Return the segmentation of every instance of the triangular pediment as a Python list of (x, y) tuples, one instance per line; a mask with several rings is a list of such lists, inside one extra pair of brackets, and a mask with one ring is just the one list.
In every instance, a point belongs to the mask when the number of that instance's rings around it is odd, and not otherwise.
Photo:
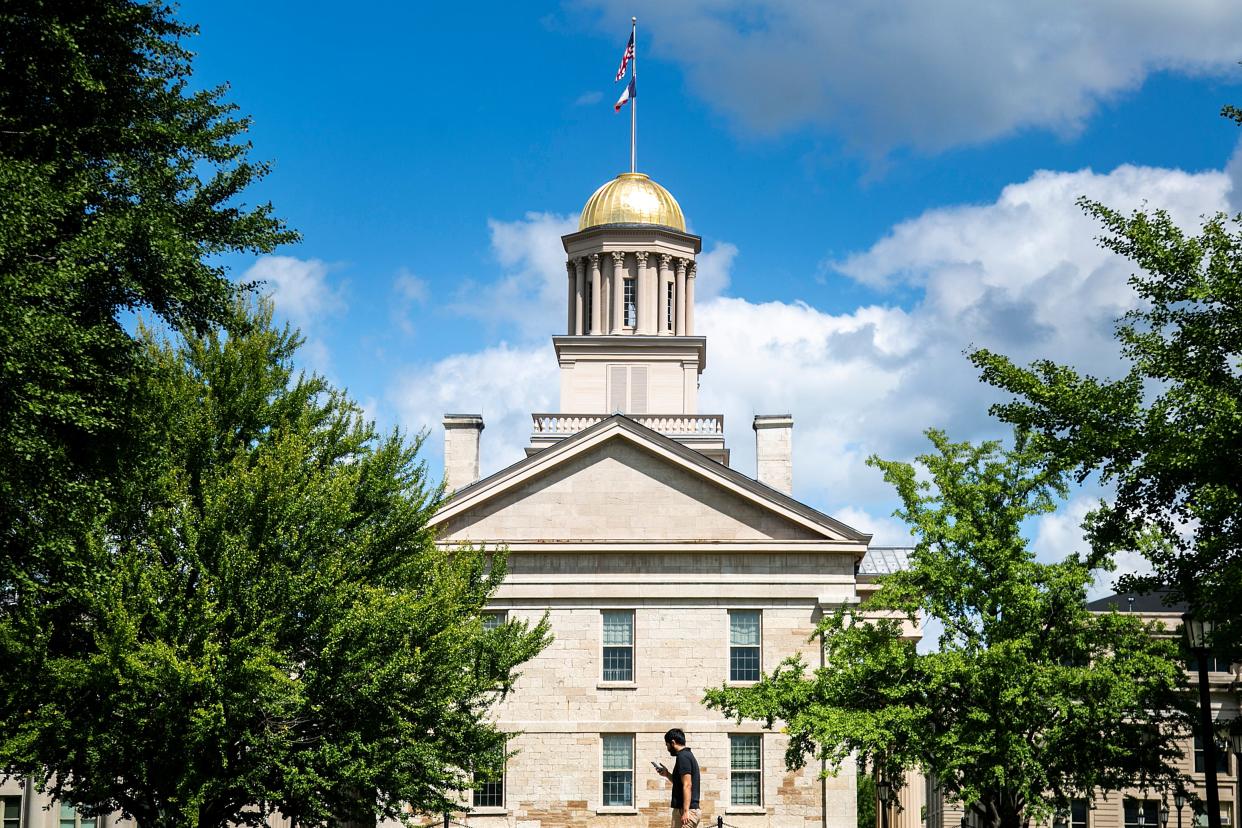
[(433, 520), (443, 542), (502, 543), (543, 542), (582, 543), (669, 542), (674, 544), (705, 542), (865, 542), (869, 537), (624, 417), (618, 415), (456, 493)]

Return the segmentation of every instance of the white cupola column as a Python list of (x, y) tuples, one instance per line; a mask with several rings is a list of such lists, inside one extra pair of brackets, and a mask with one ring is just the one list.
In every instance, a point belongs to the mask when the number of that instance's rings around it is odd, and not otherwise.
[(590, 334), (595, 335), (603, 333), (602, 319), (603, 301), (603, 293), (601, 287), (600, 254), (590, 254), (589, 259), (590, 263), (591, 305)]
[(686, 336), (686, 278), (687, 260), (679, 257), (676, 262), (675, 311), (675, 323), (674, 334), (678, 336)]
[(657, 327), (659, 335), (668, 335), (673, 333), (672, 327), (669, 323), (670, 317), (669, 295), (668, 286), (671, 282), (672, 276), (670, 267), (673, 256), (667, 254), (660, 254), (657, 284), (658, 300), (658, 309)]
[(649, 254), (643, 250), (635, 253), (637, 263), (636, 288), (638, 318), (635, 333), (643, 334), (654, 333), (654, 309), (651, 300), (650, 279), (647, 265)]
[(694, 261), (690, 261), (687, 269), (685, 313), (686, 314), (685, 335), (690, 336), (694, 335), (694, 288), (697, 265)]
[(574, 262), (576, 281), (576, 302), (574, 335), (581, 335), (585, 333), (585, 321), (584, 317), (585, 305), (585, 292), (586, 288), (584, 259), (578, 257)]
[(575, 295), (576, 281), (574, 269), (572, 261), (566, 260), (567, 278), (568, 287), (567, 294), (567, 325), (566, 332), (569, 336), (574, 334), (576, 300)]

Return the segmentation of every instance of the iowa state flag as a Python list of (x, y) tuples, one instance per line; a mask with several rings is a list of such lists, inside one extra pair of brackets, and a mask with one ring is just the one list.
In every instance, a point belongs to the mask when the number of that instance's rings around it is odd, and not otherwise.
[(626, 103), (636, 98), (636, 79), (632, 76), (629, 83), (614, 106), (614, 111), (619, 112)]

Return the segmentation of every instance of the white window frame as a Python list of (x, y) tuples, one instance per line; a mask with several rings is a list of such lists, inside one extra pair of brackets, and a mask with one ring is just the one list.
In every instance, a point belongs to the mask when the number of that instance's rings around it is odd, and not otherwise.
[[(634, 767), (636, 754), (636, 741), (634, 733), (613, 733), (600, 733), (599, 749), (600, 761), (600, 809), (606, 811), (629, 811), (634, 810), (636, 793), (635, 789), (636, 781), (636, 775)], [(605, 742), (611, 738), (621, 738), (629, 740), (630, 767), (626, 769), (620, 768), (609, 768), (605, 766)], [(606, 790), (609, 773), (629, 773), (629, 802), (620, 804), (607, 802)]]
[(638, 324), (637, 285), (637, 280), (631, 277), (624, 277), (622, 295), (623, 302), (622, 319), (623, 327), (632, 330), (637, 328)]
[[(599, 680), (601, 684), (608, 684), (631, 685), (635, 683), (636, 669), (636, 610), (629, 608), (610, 608), (600, 610), (600, 655), (601, 653)], [(626, 645), (608, 644), (605, 639), (605, 617), (608, 613), (627, 614), (629, 618), (630, 644)], [(609, 678), (607, 672), (607, 650), (612, 649), (621, 649), (626, 646), (629, 651), (629, 678)]]
[(494, 629), (507, 623), (508, 619), (508, 612), (505, 610), (486, 610), (482, 612), (483, 624), (485, 630)]
[(58, 802), (56, 824), (57, 828), (67, 828), (67, 821), (65, 809), (69, 809), (73, 818), (73, 828), (98, 828), (99, 824), (99, 817), (83, 817), (70, 802)]
[[(1069, 828), (1090, 828), (1092, 822), (1091, 817), (1091, 804), (1089, 800), (1084, 798), (1075, 798), (1070, 801), (1068, 824)], [(1083, 820), (1079, 821), (1075, 819), (1074, 807), (1076, 803), (1081, 803), (1084, 816)]]
[[(730, 763), (729, 784), (730, 788), (729, 803), (729, 808), (740, 809), (763, 808), (764, 797), (763, 792), (764, 769), (763, 752), (764, 744), (763, 735), (758, 733), (730, 733), (729, 738), (729, 753)], [(734, 739), (754, 739), (757, 743), (758, 768), (735, 769), (733, 761), (733, 753)], [(734, 778), (739, 775), (755, 776), (758, 801), (741, 803), (734, 800)]]
[[(726, 624), (726, 639), (727, 643), (726, 654), (726, 672), (728, 683), (745, 685), (755, 683), (762, 674), (763, 666), (763, 611), (759, 609), (746, 608), (728, 609)], [(732, 634), (733, 627), (732, 620), (735, 613), (752, 613), (758, 617), (758, 645), (734, 645)], [(733, 659), (734, 649), (752, 649), (756, 651), (758, 666), (756, 678), (752, 679), (747, 679), (734, 678)]]
[[(22, 823), (22, 809), (23, 799), (22, 795), (15, 794), (0, 797), (0, 826), (5, 826), (12, 825), (18, 828), (23, 828)], [(15, 809), (12, 815), (9, 812), (11, 807)]]
[[(507, 758), (498, 779), (485, 782), (483, 788), (476, 788), (472, 790), (471, 795), (472, 811), (480, 813), (492, 813), (507, 812)], [(491, 785), (500, 785), (500, 804), (487, 804), (479, 802), (480, 795)], [(478, 781), (477, 772), (473, 778)]]

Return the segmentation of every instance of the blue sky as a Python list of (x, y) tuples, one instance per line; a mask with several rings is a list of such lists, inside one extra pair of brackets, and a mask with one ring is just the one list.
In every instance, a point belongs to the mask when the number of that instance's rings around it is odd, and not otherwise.
[[(979, 9), (973, 4), (710, 1), (427, 4), (253, 3), (193, 0), (181, 6), (181, 17), (199, 24), (195, 83), (231, 83), (229, 98), (253, 118), (254, 155), (274, 166), (250, 198), (270, 201), (304, 240), (263, 261), (230, 259), (235, 274), (267, 277), (279, 311), (307, 332), (305, 363), (351, 391), (383, 425), (433, 429), (426, 456), (439, 471), (439, 414), (450, 409), (485, 413), (484, 464), (491, 471), (519, 458), (531, 409), (554, 407), (557, 390), (549, 335), (558, 331), (563, 255), (557, 240), (593, 189), (628, 165), (628, 116), (612, 112), (621, 85), (612, 82), (633, 14), (639, 16), (639, 168), (673, 191), (705, 245), (701, 326), (710, 338), (703, 407), (726, 414), (738, 469), (753, 466), (750, 414), (789, 409), (795, 417), (795, 495), (891, 542), (904, 540), (885, 487), (862, 461), (870, 453), (906, 458), (924, 446), (919, 432), (932, 424), (971, 439), (1000, 434), (960, 350), (973, 342), (1029, 359), (1046, 354), (1106, 373), (1116, 368), (1109, 324), (1127, 305), (1126, 266), (1099, 251), (1073, 200), (1084, 193), (1120, 206), (1167, 206), (1189, 226), (1202, 213), (1234, 208), (1231, 165), (1240, 131), (1216, 115), (1223, 103), (1242, 103), (1242, 18), (1230, 2), (1087, 2)], [(1033, 530), (1043, 555), (1072, 551), (1079, 519), (1096, 492), (1087, 489)]]

